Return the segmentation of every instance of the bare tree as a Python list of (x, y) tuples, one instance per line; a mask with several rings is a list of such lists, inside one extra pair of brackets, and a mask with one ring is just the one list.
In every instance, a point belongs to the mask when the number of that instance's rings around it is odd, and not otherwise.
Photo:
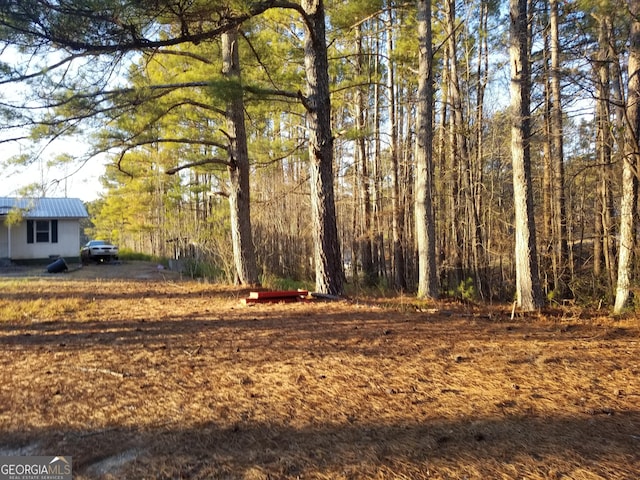
[(415, 225), (418, 256), (418, 290), (417, 294), (419, 298), (438, 298), (438, 287), (436, 267), (435, 238), (435, 222), (432, 202), (433, 194), (433, 161), (432, 157), (433, 127), (432, 119), (433, 109), (433, 66), (431, 18), (431, 5), (430, 0), (417, 0), (418, 40), (419, 44), (418, 105), (416, 145), (415, 198)]
[(604, 14), (595, 16), (598, 23), (598, 49), (594, 63), (594, 73), (596, 81), (596, 156), (599, 166), (600, 173), (597, 185), (595, 220), (594, 256), (593, 271), (596, 278), (602, 277), (604, 268), (604, 276), (609, 292), (612, 292), (615, 281), (614, 258), (614, 244), (612, 236), (612, 222), (613, 198), (611, 187), (613, 137), (612, 132), (611, 97), (611, 64), (617, 61), (612, 45), (612, 21), (610, 15)]
[(558, 0), (550, 0), (550, 44), (551, 58), (550, 81), (552, 103), (551, 104), (551, 158), (552, 172), (553, 226), (552, 230), (554, 238), (553, 253), (554, 288), (561, 296), (566, 293), (568, 278), (568, 251), (564, 184), (563, 111), (560, 81), (560, 49)]
[(530, 92), (529, 37), (527, 19), (527, 0), (510, 0), (510, 49), (511, 75), (510, 89), (512, 116), (511, 143), (515, 217), (515, 254), (517, 306), (526, 312), (542, 307), (543, 300), (538, 271), (531, 172), (530, 147)]
[(631, 15), (631, 27), (629, 49), (628, 74), (628, 86), (625, 137), (625, 148), (623, 160), (622, 185), (622, 196), (620, 208), (620, 229), (618, 271), (614, 313), (620, 314), (628, 301), (631, 282), (632, 256), (635, 242), (634, 233), (635, 214), (637, 209), (638, 185), (637, 175), (640, 156), (639, 142), (640, 128), (640, 0), (629, 0), (628, 4)]
[(392, 8), (387, 7), (388, 17), (386, 23), (387, 34), (386, 39), (386, 48), (388, 53), (387, 80), (389, 137), (389, 153), (391, 161), (391, 172), (392, 190), (391, 194), (392, 210), (392, 250), (394, 285), (397, 290), (406, 290), (406, 275), (404, 265), (405, 260), (402, 245), (404, 234), (404, 213), (401, 202), (400, 193), (400, 171), (398, 145), (398, 126), (397, 115), (395, 71), (396, 67), (393, 59), (394, 47), (394, 12)]
[[(361, 220), (360, 231), (355, 232), (358, 236), (357, 241), (359, 250), (364, 281), (367, 286), (373, 286), (377, 280), (373, 262), (372, 213), (369, 170), (366, 140), (367, 116), (367, 85), (363, 85), (356, 88), (355, 97), (355, 117), (357, 133), (356, 150), (356, 157), (358, 164), (358, 173), (356, 183), (358, 189), (360, 205), (357, 209)], [(355, 65), (357, 78), (363, 78), (366, 66), (366, 57), (363, 45), (362, 23), (355, 28), (357, 60)]]

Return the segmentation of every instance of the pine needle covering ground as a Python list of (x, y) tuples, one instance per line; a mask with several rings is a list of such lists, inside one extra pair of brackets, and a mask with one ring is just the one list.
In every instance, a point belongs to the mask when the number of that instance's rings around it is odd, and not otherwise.
[(363, 479), (640, 479), (640, 327), (637, 318), (611, 319), (594, 311), (557, 310), (511, 321), (509, 307), (474, 307), (451, 304), (416, 307), (410, 298), (243, 306), (239, 302), (246, 291), (149, 274), (132, 279), (90, 279), (86, 271), (53, 278), (0, 279), (0, 455), (71, 455), (74, 462), (74, 479)]

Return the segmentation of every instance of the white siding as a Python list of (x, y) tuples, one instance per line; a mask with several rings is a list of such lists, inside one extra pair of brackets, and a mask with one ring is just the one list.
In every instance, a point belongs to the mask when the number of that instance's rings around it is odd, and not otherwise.
[(38, 259), (46, 259), (51, 256), (72, 257), (78, 257), (80, 248), (80, 228), (78, 219), (58, 219), (58, 243), (27, 243), (27, 239), (26, 222), (22, 222), (18, 225), (13, 226), (11, 232), (11, 239), (12, 243), (11, 252), (11, 258), (15, 260)]

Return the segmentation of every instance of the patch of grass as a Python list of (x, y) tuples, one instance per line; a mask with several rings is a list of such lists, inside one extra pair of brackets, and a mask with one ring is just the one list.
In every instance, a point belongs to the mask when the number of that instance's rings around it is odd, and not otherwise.
[(193, 279), (200, 278), (210, 280), (216, 282), (225, 282), (227, 279), (224, 271), (215, 265), (207, 262), (189, 259), (184, 259), (184, 268), (183, 272)]
[(0, 322), (27, 322), (57, 319), (65, 316), (76, 315), (85, 308), (86, 301), (76, 298), (68, 298), (64, 297), (59, 299), (46, 298), (38, 298), (31, 300), (26, 299), (20, 300), (0, 300)]
[(134, 251), (129, 249), (124, 248), (119, 250), (119, 256), (120, 260), (127, 261), (145, 261), (152, 262), (168, 266), (168, 259), (162, 257), (156, 256)]
[(296, 290), (300, 289), (309, 291), (313, 291), (315, 284), (310, 281), (295, 280), (290, 278), (282, 278), (274, 275), (264, 274), (260, 280), (263, 287), (268, 289), (286, 291)]

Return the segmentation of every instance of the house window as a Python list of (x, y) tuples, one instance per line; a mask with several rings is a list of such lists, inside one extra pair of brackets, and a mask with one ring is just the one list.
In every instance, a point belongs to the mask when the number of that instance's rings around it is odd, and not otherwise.
[(58, 243), (58, 220), (27, 220), (27, 243)]
[(39, 220), (35, 222), (35, 229), (36, 227), (35, 233), (36, 243), (49, 243), (49, 233), (50, 221), (45, 221)]

